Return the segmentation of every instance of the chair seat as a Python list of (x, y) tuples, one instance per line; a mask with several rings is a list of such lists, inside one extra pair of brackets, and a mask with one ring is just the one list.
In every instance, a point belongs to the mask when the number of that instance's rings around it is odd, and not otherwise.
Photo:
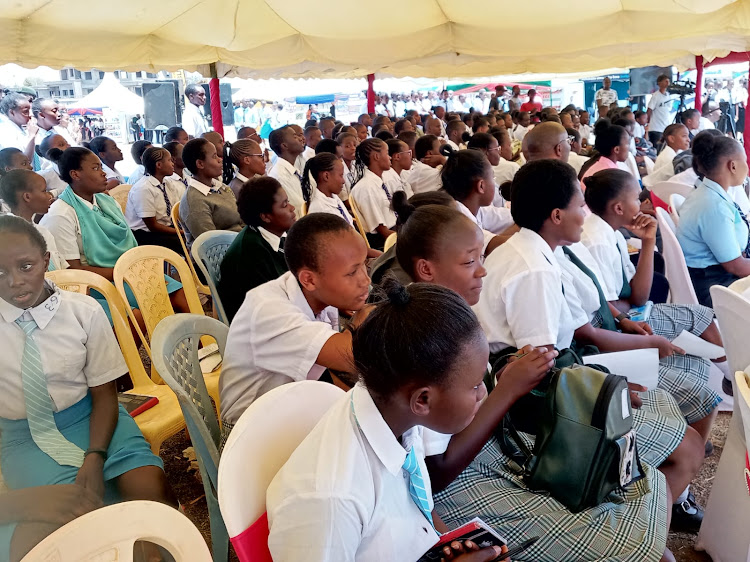
[(159, 403), (153, 407), (141, 413), (133, 418), (151, 447), (153, 453), (158, 456), (162, 443), (167, 439), (186, 427), (183, 414), (176, 396), (172, 390), (166, 385), (155, 384), (150, 386), (137, 387), (127, 392), (129, 394), (137, 394), (158, 397)]

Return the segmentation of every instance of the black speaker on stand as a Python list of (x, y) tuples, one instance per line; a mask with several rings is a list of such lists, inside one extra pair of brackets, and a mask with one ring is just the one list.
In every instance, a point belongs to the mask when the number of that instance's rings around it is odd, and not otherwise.
[(145, 128), (148, 132), (156, 132), (156, 142), (161, 143), (162, 136), (165, 131), (181, 122), (181, 110), (179, 100), (179, 82), (175, 80), (166, 80), (155, 82), (146, 82), (142, 84), (145, 110), (144, 120)]
[[(231, 84), (225, 83), (220, 83), (220, 95), (222, 110), (222, 118), (224, 127), (234, 125), (234, 115), (232, 99)], [(211, 110), (211, 97), (208, 84), (202, 84), (206, 95), (206, 100), (204, 106), (204, 111), (208, 122), (213, 128)]]

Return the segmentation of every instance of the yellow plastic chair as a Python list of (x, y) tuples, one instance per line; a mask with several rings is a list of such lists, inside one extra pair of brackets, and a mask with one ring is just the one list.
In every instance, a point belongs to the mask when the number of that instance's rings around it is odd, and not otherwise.
[(171, 218), (174, 226), (177, 232), (178, 238), (183, 251), (183, 255), (186, 256), (186, 261), (189, 267), (192, 278), (199, 294), (210, 296), (211, 295), (210, 288), (205, 284), (201, 282), (191, 258), (187, 246), (179, 214), (180, 202), (178, 202), (173, 205), (171, 213)]
[(138, 415), (134, 419), (151, 446), (152, 452), (157, 455), (163, 442), (186, 427), (184, 418), (176, 396), (168, 386), (155, 384), (149, 377), (142, 362), (127, 319), (126, 305), (115, 288), (108, 280), (90, 271), (71, 269), (51, 271), (45, 275), (63, 290), (84, 294), (88, 294), (91, 289), (96, 290), (104, 296), (110, 308), (114, 330), (134, 387), (127, 393), (154, 396), (160, 400), (158, 404)]
[[(160, 246), (145, 245), (128, 250), (118, 260), (114, 268), (114, 281), (121, 298), (127, 303), (125, 288), (126, 283), (134, 294), (146, 326), (147, 333), (143, 334), (130, 307), (126, 307), (131, 322), (135, 327), (148, 354), (153, 359), (150, 343), (155, 328), (162, 319), (175, 314), (167, 290), (164, 278), (165, 264), (175, 267), (183, 287), (190, 313), (204, 315), (198, 293), (186, 260), (173, 251)], [(219, 394), (218, 387), (220, 368), (204, 377), (209, 394), (219, 407)], [(210, 338), (202, 340), (204, 345), (214, 341)], [(154, 379), (160, 382), (160, 378), (155, 377), (153, 372)]]
[(131, 190), (132, 186), (128, 184), (120, 184), (114, 188), (109, 191), (109, 195), (115, 199), (121, 207), (123, 214), (125, 213), (129, 192)]
[(353, 193), (350, 193), (348, 201), (350, 205), (354, 219), (357, 225), (358, 230), (364, 239), (368, 249), (371, 248), (367, 237), (367, 232), (364, 226), (359, 208), (354, 198)]
[(397, 233), (393, 232), (395, 233), (390, 234), (386, 240), (385, 239), (384, 248), (384, 252), (386, 252), (397, 243)]
[(308, 214), (308, 210), (309, 206), (307, 202), (303, 202), (302, 204), (301, 211), (301, 217), (305, 216)]

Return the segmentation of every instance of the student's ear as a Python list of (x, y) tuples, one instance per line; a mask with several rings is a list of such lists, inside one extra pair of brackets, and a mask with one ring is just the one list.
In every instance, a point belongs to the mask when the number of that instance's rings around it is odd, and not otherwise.
[(474, 190), (480, 194), (484, 194), (486, 192), (486, 188), (485, 183), (483, 178), (478, 178), (474, 180)]
[(560, 225), (562, 221), (562, 209), (558, 208), (554, 208), (550, 215), (550, 220), (552, 220), (553, 224), (558, 225)]
[(306, 268), (302, 268), (298, 273), (297, 277), (299, 282), (303, 289), (307, 290), (309, 292), (314, 292), (317, 288), (317, 275), (311, 270)]
[(265, 223), (271, 223), (271, 216), (273, 215), (266, 213), (261, 213), (259, 216), (262, 222), (263, 221)]
[(612, 210), (616, 215), (621, 216), (625, 213), (623, 208), (622, 201), (618, 200), (614, 202), (612, 206)]
[(425, 417), (429, 415), (431, 411), (432, 401), (432, 395), (431, 397), (432, 389), (429, 387), (421, 387), (411, 391), (409, 404), (412, 412), (415, 416)]
[(81, 175), (79, 170), (77, 170), (73, 169), (75, 170), (70, 170), (69, 174), (70, 174), (71, 179), (76, 180), (80, 179), (80, 177)]
[(50, 252), (48, 251), (44, 253), (43, 259), (44, 265), (44, 269), (46, 272), (49, 268), (50, 258)]
[(29, 192), (24, 192), (23, 194), (22, 192), (21, 198), (23, 201), (23, 202), (27, 203), (30, 201), (31, 197), (31, 193)]
[(417, 275), (419, 281), (426, 282), (432, 282), (434, 279), (434, 270), (433, 266), (431, 262), (421, 257), (415, 264), (414, 268)]
[(200, 170), (204, 169), (205, 167), (205, 160), (201, 159), (197, 159), (196, 162), (196, 167)]

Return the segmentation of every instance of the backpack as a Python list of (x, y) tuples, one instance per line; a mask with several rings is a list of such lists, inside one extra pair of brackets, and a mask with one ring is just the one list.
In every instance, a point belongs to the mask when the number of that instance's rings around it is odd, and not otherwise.
[(502, 451), (513, 460), (526, 485), (533, 490), (546, 490), (573, 513), (601, 504), (609, 493), (618, 488), (623, 488), (644, 476), (638, 456), (627, 379), (621, 376), (602, 372), (590, 367), (577, 365), (552, 370), (540, 410), (537, 414), (538, 424), (533, 454), (528, 448), (513, 425), (510, 412), (503, 420), (500, 442)]

